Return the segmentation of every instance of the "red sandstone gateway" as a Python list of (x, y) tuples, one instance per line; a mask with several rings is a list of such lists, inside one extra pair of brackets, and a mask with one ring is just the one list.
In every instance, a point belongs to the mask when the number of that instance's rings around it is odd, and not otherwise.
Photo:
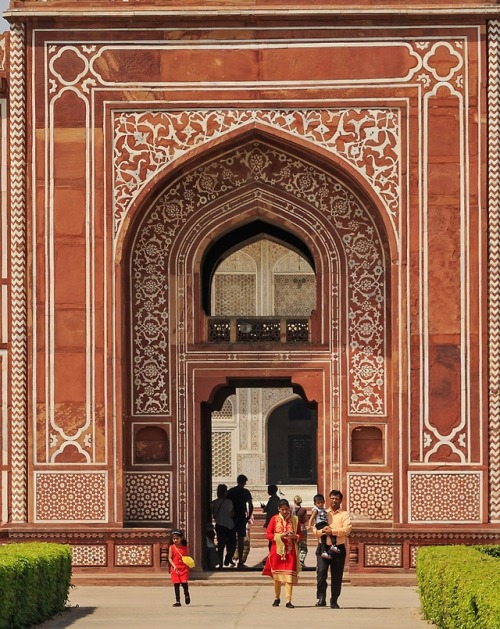
[(496, 2), (306, 2), (116, 2), (12, 0), (7, 16), (12, 28), (0, 39), (2, 200), (1, 247), (1, 541), (43, 539), (66, 541), (72, 544), (75, 569), (119, 573), (166, 570), (166, 535), (173, 526), (184, 529), (198, 566), (203, 566), (209, 504), (218, 483), (232, 484), (244, 472), (256, 503), (266, 499), (269, 482), (291, 500), (298, 492), (309, 506), (314, 494), (340, 487), (354, 523), (349, 550), (349, 571), (411, 571), (420, 545), (500, 542), (500, 346), (500, 220), (499, 58), (500, 12)]

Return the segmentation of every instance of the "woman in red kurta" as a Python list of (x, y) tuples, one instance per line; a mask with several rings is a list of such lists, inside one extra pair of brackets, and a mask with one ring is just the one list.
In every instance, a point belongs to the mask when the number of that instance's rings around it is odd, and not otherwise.
[(302, 536), (301, 529), (297, 517), (291, 514), (290, 506), (288, 500), (282, 499), (279, 503), (279, 513), (272, 517), (268, 525), (266, 535), (271, 544), (270, 552), (263, 571), (264, 575), (271, 576), (274, 580), (275, 599), (272, 606), (280, 606), (281, 585), (285, 582), (286, 594), (286, 608), (295, 608), (291, 601), (293, 585), (297, 583), (300, 566), (298, 559), (298, 543)]

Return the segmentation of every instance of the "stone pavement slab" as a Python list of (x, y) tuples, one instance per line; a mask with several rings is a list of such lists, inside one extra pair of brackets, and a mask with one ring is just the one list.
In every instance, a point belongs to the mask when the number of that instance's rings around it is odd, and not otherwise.
[(336, 623), (354, 629), (429, 629), (430, 624), (421, 619), (419, 598), (415, 587), (386, 587), (344, 586), (339, 602), (342, 609), (315, 608), (315, 591), (312, 584), (296, 586), (293, 601), (295, 609), (286, 609), (283, 602), (279, 608), (272, 607), (273, 597), (272, 580), (263, 580), (262, 585), (197, 585), (195, 581), (190, 584), (191, 604), (173, 608), (174, 595), (172, 586), (124, 587), (100, 586), (78, 586), (70, 592), (70, 609), (38, 627), (45, 629), (59, 629), (68, 627), (92, 629), (126, 629), (131, 628), (164, 629), (175, 624), (181, 629), (201, 628), (208, 629), (262, 629), (295, 626), (323, 626), (326, 622), (333, 627)]

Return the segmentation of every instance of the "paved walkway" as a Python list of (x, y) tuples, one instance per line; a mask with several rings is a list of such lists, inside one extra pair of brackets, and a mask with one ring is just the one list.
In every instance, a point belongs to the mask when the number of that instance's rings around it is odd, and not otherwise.
[(344, 585), (339, 603), (342, 609), (316, 608), (314, 584), (311, 580), (295, 588), (293, 599), (296, 609), (286, 609), (283, 604), (278, 608), (272, 607), (273, 595), (272, 581), (262, 576), (262, 585), (215, 585), (194, 581), (190, 585), (191, 605), (173, 609), (174, 598), (172, 585), (139, 587), (114, 586), (78, 586), (70, 592), (70, 609), (39, 627), (45, 629), (58, 629), (68, 627), (94, 629), (164, 629), (178, 624), (179, 629), (194, 629), (199, 626), (208, 629), (261, 629), (282, 627), (333, 626), (337, 623), (351, 629), (420, 629), (432, 626), (420, 618), (418, 594), (415, 587), (375, 587)]

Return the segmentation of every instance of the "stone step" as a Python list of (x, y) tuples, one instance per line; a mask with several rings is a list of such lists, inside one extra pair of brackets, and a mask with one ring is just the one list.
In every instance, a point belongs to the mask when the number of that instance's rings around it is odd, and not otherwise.
[[(170, 573), (164, 571), (155, 573), (136, 572), (90, 573), (73, 573), (72, 584), (76, 586), (96, 585), (115, 586), (171, 586)], [(193, 571), (190, 576), (190, 583), (194, 586), (256, 586), (271, 584), (271, 579), (261, 575), (262, 566), (245, 570), (227, 569), (211, 572)], [(352, 586), (393, 587), (417, 587), (416, 575), (412, 573), (386, 573), (352, 574), (346, 572), (343, 579), (343, 583)], [(300, 572), (298, 585), (314, 589), (316, 581), (316, 570), (312, 567)]]

